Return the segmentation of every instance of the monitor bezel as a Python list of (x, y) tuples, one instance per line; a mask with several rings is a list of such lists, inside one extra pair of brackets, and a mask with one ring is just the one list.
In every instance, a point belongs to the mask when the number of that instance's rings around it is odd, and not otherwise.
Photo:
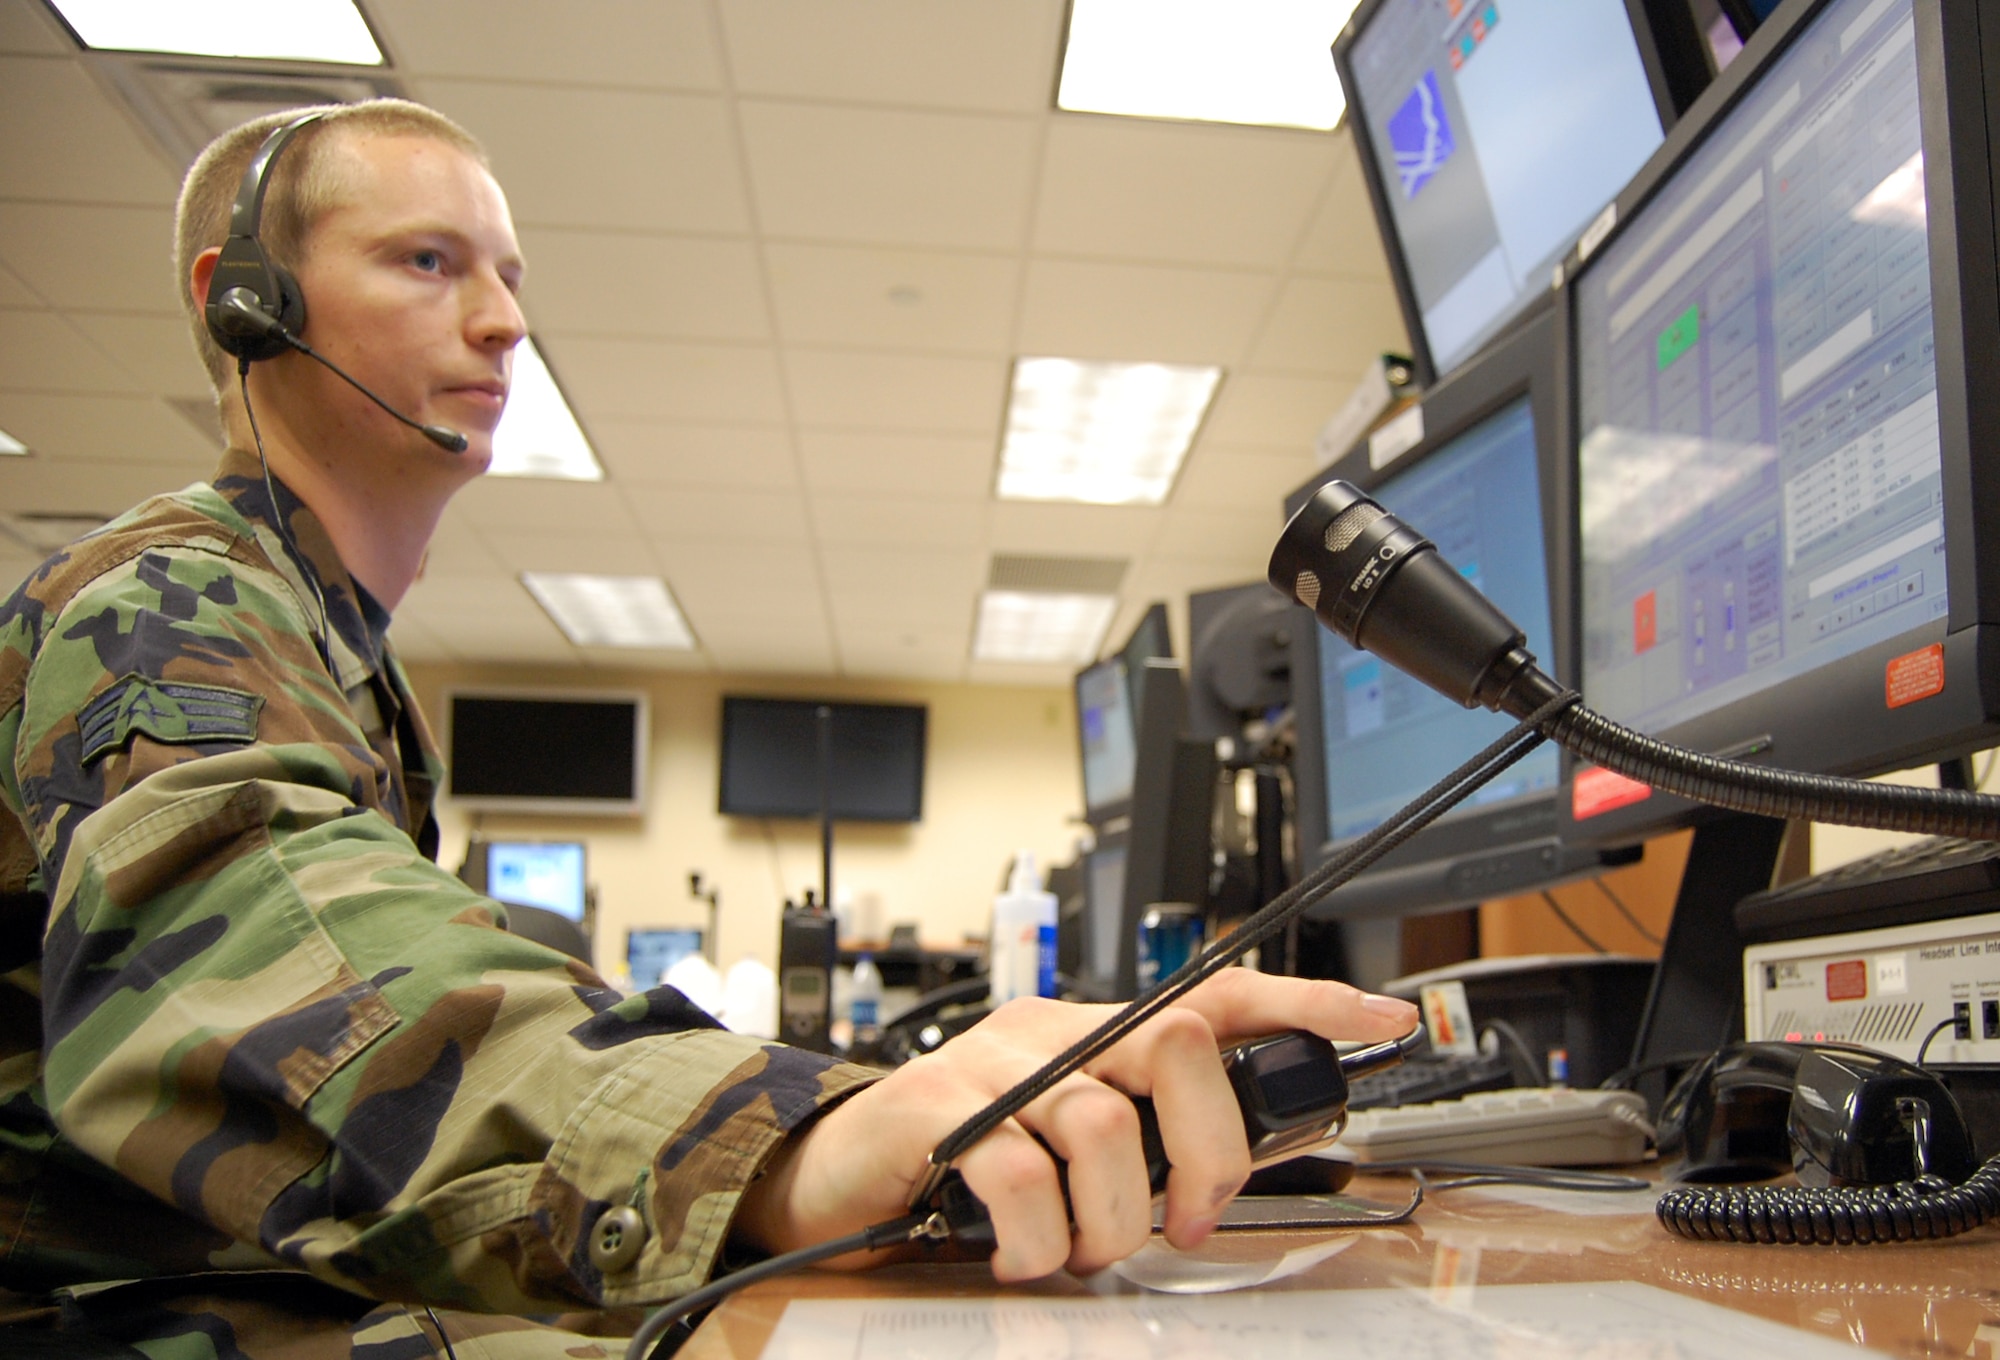
[[(1985, 505), (1992, 531), (2000, 536), (2000, 467), (1984, 469), (1972, 455), (1972, 431), (2000, 432), (2000, 387), (1973, 383), (1966, 356), (2000, 352), (2000, 274), (1992, 183), (1999, 168), (1988, 133), (1977, 7), (1924, 4), (1913, 4), (1928, 215), (1949, 605), (1944, 624), (1928, 623), (1808, 673), (1816, 704), (1798, 706), (1799, 681), (1782, 684), (1649, 735), (1706, 753), (1739, 756), (1810, 773), (1868, 776), (1958, 756), (1995, 744), (2000, 728), (2000, 552), (1979, 560), (1974, 506)], [(1676, 171), (1694, 155), (1833, 0), (1793, 0), (1767, 19), (1615, 201), (1617, 225), (1587, 252), (1571, 251), (1557, 303), (1562, 325), (1560, 436), (1572, 490), (1560, 530), (1564, 589), (1555, 623), (1558, 673), (1570, 683), (1581, 683), (1581, 533), (1576, 506), (1577, 451), (1582, 434), (1576, 377), (1578, 284), (1610, 245), (1623, 238)], [(1576, 758), (1565, 756), (1564, 839), (1575, 844), (1622, 845), (1710, 819), (1709, 808), (1656, 791), (1642, 800), (1579, 819), (1575, 806)], [(1891, 710), (1883, 703), (1884, 669), (1890, 660), (1934, 643), (1943, 647), (1944, 692)], [(1982, 261), (1968, 268), (1967, 243)], [(2000, 33), (1987, 39), (2000, 56)]]
[[(1380, 11), (1393, 0), (1361, 0), (1332, 45), (1332, 58), (1349, 108), (1344, 120), (1350, 132), (1403, 321), (1418, 387), (1428, 389), (1551, 308), (1553, 290), (1539, 289), (1522, 296), (1491, 335), (1450, 369), (1441, 372), (1433, 355), (1393, 207), (1387, 179), (1363, 124), (1351, 60), (1351, 49)], [(1626, 14), (1663, 134), (1670, 134), (1679, 115), (1671, 92), (1675, 82), (1664, 64), (1659, 42), (1644, 12), (1644, 0), (1625, 0)]]
[[(1545, 561), (1548, 565), (1552, 622), (1562, 595), (1554, 527), (1567, 512), (1569, 481), (1562, 466), (1556, 416), (1561, 397), (1553, 319), (1544, 315), (1491, 346), (1422, 398), (1424, 437), (1412, 447), (1377, 463), (1366, 439), (1286, 497), (1286, 511), (1293, 514), (1326, 481), (1342, 479), (1368, 491), (1425, 460), (1525, 396), (1534, 425)], [(1363, 878), (1423, 864), (1492, 854), (1548, 840), (1559, 832), (1563, 788), (1448, 815), (1383, 858)], [(1317, 620), (1301, 606), (1293, 646), (1294, 708), (1298, 731), (1294, 777), (1299, 855), (1306, 871), (1319, 867), (1354, 838), (1334, 841), (1329, 832), (1324, 725), (1317, 700), (1322, 682)], [(1367, 910), (1342, 909), (1337, 893), (1320, 914), (1346, 919), (1447, 910), (1479, 899), (1475, 896), (1428, 896), (1399, 903), (1373, 900)], [(1552, 868), (1550, 882), (1562, 876)]]

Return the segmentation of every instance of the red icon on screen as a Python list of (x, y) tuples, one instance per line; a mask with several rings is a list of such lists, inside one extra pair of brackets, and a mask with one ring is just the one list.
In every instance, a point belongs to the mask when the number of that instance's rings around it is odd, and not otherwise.
[(1657, 603), (1655, 591), (1648, 591), (1635, 600), (1633, 608), (1633, 632), (1635, 653), (1643, 653), (1657, 644)]

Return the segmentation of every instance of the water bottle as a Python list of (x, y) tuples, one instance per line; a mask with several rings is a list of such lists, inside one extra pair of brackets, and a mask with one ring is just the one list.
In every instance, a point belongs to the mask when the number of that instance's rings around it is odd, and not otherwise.
[(871, 954), (861, 954), (853, 970), (850, 1007), (852, 1033), (851, 1046), (858, 1049), (878, 1042), (880, 1035), (880, 1012), (883, 994), (883, 980)]

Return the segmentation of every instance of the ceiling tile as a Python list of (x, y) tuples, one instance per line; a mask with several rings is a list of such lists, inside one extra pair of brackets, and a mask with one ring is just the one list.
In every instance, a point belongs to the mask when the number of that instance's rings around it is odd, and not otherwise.
[(793, 492), (746, 491), (646, 485), (625, 488), (634, 517), (645, 533), (654, 539), (693, 543), (718, 540), (737, 543), (768, 541), (799, 543), (809, 539), (803, 499)]
[(802, 425), (823, 427), (997, 433), (1005, 395), (1008, 365), (999, 360), (796, 349), (786, 355), (787, 378), (796, 415)]
[(457, 655), (495, 661), (538, 660), (576, 661), (575, 650), (522, 586), (512, 581), (497, 583), (487, 577), (462, 578), (439, 573), (414, 583), (396, 610), (398, 618), (409, 616)]
[(1333, 377), (1357, 376), (1373, 357), (1384, 352), (1407, 352), (1401, 316), (1393, 290), (1385, 279), (1342, 278), (1293, 278), (1283, 287), (1276, 307), (1252, 349), (1250, 363), (1255, 368), (1302, 371)]
[(1225, 381), (1202, 436), (1220, 443), (1274, 446), (1281, 449), (1312, 449), (1318, 431), (1351, 393), (1356, 378), (1346, 375), (1335, 378), (1311, 378), (1256, 374), (1232, 374)]
[(856, 109), (745, 100), (738, 108), (761, 228), (773, 237), (976, 248), (1016, 249), (1022, 240), (1040, 122), (1031, 118)]
[(1019, 334), (1020, 353), (1128, 361), (1232, 365), (1240, 362), (1271, 302), (1278, 276), (1274, 274), (1037, 258), (1029, 266)]
[(1276, 527), (1284, 495), (1305, 481), (1315, 469), (1310, 450), (1288, 453), (1205, 443), (1190, 456), (1172, 496), (1174, 507), (1226, 511), (1250, 511), (1270, 514)]
[(931, 499), (988, 499), (996, 474), (998, 427), (978, 436), (962, 436), (809, 430), (799, 432), (803, 475), (816, 494), (828, 491), (905, 494)]
[(78, 328), (54, 312), (0, 311), (0, 383), (13, 390), (26, 391), (144, 395), (147, 389), (84, 336)]
[(609, 418), (593, 418), (588, 429), (610, 477), (622, 485), (671, 484), (689, 486), (789, 489), (799, 485), (797, 464), (786, 429), (774, 426), (758, 427), (673, 424)]
[(609, 483), (586, 483), (523, 478), (484, 477), (464, 487), (454, 499), (454, 507), (466, 523), (482, 531), (512, 529), (622, 536), (631, 533), (631, 523), (619, 489)]
[(1155, 555), (1170, 557), (1196, 557), (1222, 562), (1241, 562), (1241, 579), (1260, 580), (1284, 524), (1280, 507), (1275, 504), (1266, 510), (1225, 512), (1209, 507), (1172, 507), (1165, 512), (1166, 521), (1154, 549)]
[(843, 627), (854, 624), (957, 626), (969, 617), (985, 574), (985, 553), (976, 550), (964, 551), (831, 547), (821, 551), (836, 619)]
[(0, 426), (39, 453), (64, 461), (156, 461), (180, 465), (197, 464), (211, 470), (219, 455), (219, 447), (196, 432), (183, 417), (156, 398), (65, 395), (0, 392)]
[(823, 675), (834, 671), (835, 656), (830, 639), (823, 633), (785, 631), (781, 633), (762, 633), (727, 638), (712, 646), (704, 641), (704, 646), (718, 671), (731, 676), (766, 675)]
[(739, 611), (747, 618), (765, 614), (788, 619), (823, 617), (819, 567), (814, 552), (804, 543), (773, 542), (750, 545), (716, 542), (655, 541), (653, 546), (676, 596), (694, 620)]
[(0, 309), (26, 309), (39, 310), (47, 308), (47, 300), (38, 295), (13, 271), (0, 262)]
[(1127, 559), (1148, 550), (1160, 529), (1164, 512), (1158, 508), (1085, 505), (1046, 502), (998, 501), (992, 507), (990, 546), (994, 552), (1009, 553), (1024, 552)]
[(194, 479), (184, 472), (159, 463), (96, 461), (87, 462), (54, 458), (0, 458), (0, 505), (12, 510), (113, 516), (151, 496), (177, 490)]
[(168, 207), (0, 202), (0, 259), (49, 304), (60, 307), (121, 311), (148, 311), (180, 316), (180, 296), (170, 263), (173, 246), (173, 213)]
[(721, 99), (702, 96), (432, 79), (421, 82), (427, 101), (460, 121), (486, 146), (519, 225), (742, 233), (748, 222), (734, 142)]
[(651, 577), (659, 575), (657, 565), (645, 541), (635, 535), (564, 532), (523, 532), (517, 528), (485, 534), (487, 549), (510, 577), (522, 571), (562, 572)]
[(0, 144), (8, 148), (4, 171), (0, 173), (0, 192), (12, 198), (171, 206), (178, 191), (178, 177), (137, 130), (136, 123), (110, 100), (83, 71), (80, 61), (0, 56)]
[(449, 647), (426, 626), (415, 619), (399, 613), (392, 621), (390, 637), (400, 659), (405, 663), (447, 662), (456, 659)]
[(1334, 135), (1348, 148), (1315, 209), (1306, 232), (1294, 256), (1293, 265), (1300, 272), (1370, 278), (1387, 278), (1387, 266), (1376, 215), (1358, 165), (1354, 162), (1348, 133), (1345, 127)]
[(10, 542), (0, 546), (0, 601), (10, 597), (16, 589), (40, 563), (36, 558), (20, 554), (20, 550)]
[(492, 4), (491, 0), (369, 0), (368, 11), (380, 26), (397, 66), (413, 74), (641, 88), (716, 89), (722, 83), (705, 0), (569, 0), (561, 6)]
[(454, 503), (442, 517), (429, 542), (424, 565), (424, 575), (435, 573), (448, 577), (486, 577), (505, 579), (509, 574), (499, 558)]
[(1060, 0), (1014, 0), (998, 5), (937, 4), (932, 0), (851, 0), (839, 5), (800, 5), (791, 0), (722, 0), (720, 8), (735, 87), (743, 93), (925, 107), (1034, 112), (1050, 107), (1064, 8)]
[(607, 670), (631, 670), (688, 672), (714, 670), (713, 662), (705, 652), (698, 650), (643, 649), (584, 646), (574, 649), (586, 666)]
[(991, 504), (984, 501), (941, 501), (872, 494), (859, 495), (821, 492), (812, 497), (810, 507), (816, 540), (824, 545), (867, 546), (890, 542), (916, 547), (984, 547)]
[(0, 0), (0, 54), (71, 55), (75, 50), (74, 43), (63, 32), (39, 0)]
[(1325, 135), (1281, 130), (1216, 127), (1070, 114), (1051, 121), (1033, 237), (1037, 252), (1277, 268), (1285, 266), (1328, 176), (1332, 151)]
[(529, 267), (522, 300), (539, 333), (759, 340), (768, 338), (769, 328), (755, 251), (750, 241), (537, 228), (520, 232)]
[(143, 316), (103, 313), (70, 312), (70, 322), (97, 346), (112, 357), (147, 391), (170, 397), (213, 399), (214, 389), (194, 346), (187, 321), (178, 315)]
[(956, 681), (963, 678), (969, 657), (969, 626), (955, 629), (886, 628), (865, 626), (843, 627), (838, 636), (838, 647), (842, 673), (856, 677), (909, 678)]
[(547, 347), (567, 392), (578, 403), (587, 426), (600, 417), (744, 424), (777, 424), (784, 420), (785, 410), (775, 357), (771, 349), (759, 346), (566, 336), (552, 338)]
[(913, 348), (990, 353), (1009, 352), (1020, 266), (1012, 257), (911, 250), (781, 244), (768, 246), (766, 255), (780, 333), (790, 342), (894, 349)]

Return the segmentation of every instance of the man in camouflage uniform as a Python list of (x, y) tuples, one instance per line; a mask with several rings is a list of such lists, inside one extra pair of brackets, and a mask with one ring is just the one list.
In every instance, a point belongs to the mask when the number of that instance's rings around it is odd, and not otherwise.
[[(514, 297), (523, 270), (505, 202), (470, 137), (428, 109), (386, 101), (342, 109), (299, 131), (272, 175), (263, 238), (309, 299), (302, 335), (406, 414), (466, 433), (465, 453), (446, 453), (298, 353), (238, 369), (205, 332), (200, 311), (236, 184), (277, 118), (226, 133), (191, 170), (178, 214), (179, 268), (230, 441), (214, 481), (150, 501), (49, 559), (0, 613), (0, 1177), (0, 1345), (42, 1343), (52, 1355), (383, 1357), (433, 1354), (441, 1334), (460, 1356), (583, 1356), (608, 1349), (525, 1316), (633, 1308), (703, 1282), (724, 1250), (783, 1251), (898, 1215), (937, 1139), (1101, 1018), (1091, 1008), (1017, 1002), (940, 1053), (887, 1076), (721, 1030), (670, 988), (622, 999), (586, 967), (496, 928), (501, 910), (434, 865), (438, 754), (386, 635), (448, 496), (486, 468), (523, 319)], [(1293, 1024), (1357, 1038), (1386, 1038), (1413, 1020), (1403, 1002), (1237, 971), (1161, 1017), (972, 1150), (959, 1166), (994, 1213), (1001, 1279), (1101, 1266), (1143, 1243), (1151, 1221), (1129, 1092), (1155, 1095), (1169, 1154), (1168, 1236), (1184, 1246), (1202, 1239), (1248, 1168), (1215, 1042)], [(1073, 1230), (1038, 1136), (1070, 1163)]]

